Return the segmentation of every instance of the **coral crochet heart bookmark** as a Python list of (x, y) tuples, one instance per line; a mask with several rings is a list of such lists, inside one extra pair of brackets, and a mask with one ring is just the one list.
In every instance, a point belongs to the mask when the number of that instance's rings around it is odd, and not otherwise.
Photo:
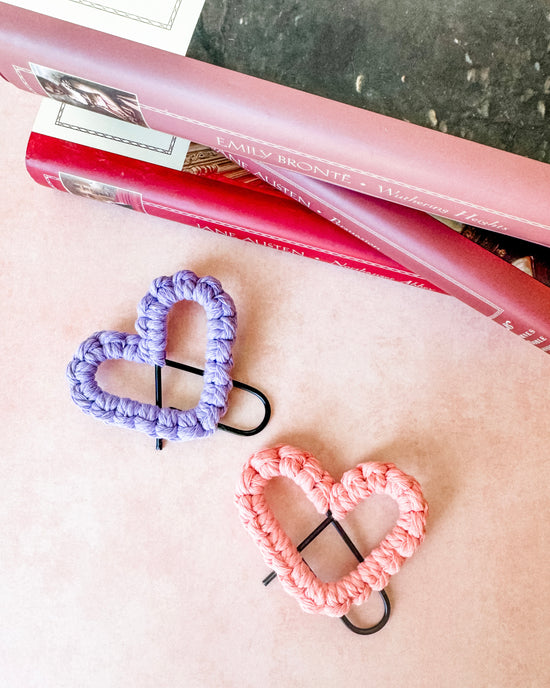
[[(324, 469), (313, 455), (289, 446), (283, 445), (257, 452), (245, 463), (235, 494), (235, 502), (243, 525), (259, 547), (265, 562), (274, 572), (285, 591), (294, 597), (305, 612), (340, 617), (350, 630), (365, 635), (381, 630), (389, 618), (389, 601), (384, 591), (390, 578), (415, 551), (424, 539), (428, 506), (417, 481), (390, 463), (365, 462), (344, 473), (339, 483)], [(298, 547), (293, 544), (275, 517), (266, 499), (265, 489), (270, 480), (280, 476), (289, 478), (300, 487), (319, 513), (326, 518)], [(363, 558), (339, 522), (360, 503), (373, 495), (387, 495), (397, 502), (399, 516), (393, 528), (375, 548)], [(324, 582), (317, 577), (299, 553), (321, 532), (332, 523), (358, 560), (358, 567), (336, 582)], [(352, 605), (359, 605), (366, 601), (373, 591), (380, 592), (384, 601), (384, 617), (374, 626), (363, 628), (355, 626), (346, 616)], [(267, 584), (273, 576), (268, 576), (263, 582)]]
[[(112, 331), (98, 331), (82, 342), (66, 370), (72, 400), (86, 413), (107, 423), (137, 430), (157, 439), (157, 448), (162, 448), (162, 440), (186, 440), (207, 437), (218, 428), (244, 435), (255, 434), (264, 428), (270, 418), (270, 405), (265, 395), (253, 387), (233, 380), (230, 374), (233, 366), (232, 349), (236, 334), (237, 320), (235, 305), (218, 280), (209, 276), (200, 278), (190, 270), (182, 270), (171, 276), (163, 276), (154, 280), (148, 292), (138, 305), (138, 317), (135, 325), (136, 333)], [(171, 308), (180, 301), (194, 301), (204, 308), (207, 318), (207, 342), (204, 370), (166, 359), (167, 319)], [(103, 361), (121, 359), (151, 365), (155, 370), (156, 405), (117, 396), (103, 390), (95, 379), (98, 369)], [(162, 406), (161, 381), (161, 368), (167, 365), (203, 376), (203, 387), (198, 404), (194, 408), (183, 410)], [(263, 404), (264, 416), (259, 425), (251, 429), (243, 429), (222, 425), (219, 421), (228, 409), (228, 397), (232, 387), (238, 387), (254, 394)]]

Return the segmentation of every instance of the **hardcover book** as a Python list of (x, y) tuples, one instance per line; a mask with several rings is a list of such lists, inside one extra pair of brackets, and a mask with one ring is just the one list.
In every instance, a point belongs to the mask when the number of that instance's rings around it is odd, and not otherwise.
[(550, 246), (548, 188), (550, 183), (547, 102), (550, 91), (550, 58), (547, 48), (550, 23), (550, 4), (542, 0), (487, 0), (482, 4), (466, 0), (361, 0), (340, 4), (327, 0), (284, 1), (273, 3), (160, 0), (156, 3), (131, 0), (24, 0), (0, 4), (0, 74), (21, 88), (251, 158), (402, 205)]
[(441, 221), (416, 210), (335, 186), (300, 174), (241, 157), (234, 161), (279, 189), (288, 188), (312, 209), (342, 228), (414, 271), (418, 272), (445, 291), (543, 351), (550, 352), (550, 289), (542, 283), (525, 272)]
[(80, 196), (117, 205), (221, 234), (419, 287), (440, 291), (437, 287), (311, 211), (216, 151), (194, 143), (44, 98), (27, 145), (26, 166), (31, 176), (40, 184)]

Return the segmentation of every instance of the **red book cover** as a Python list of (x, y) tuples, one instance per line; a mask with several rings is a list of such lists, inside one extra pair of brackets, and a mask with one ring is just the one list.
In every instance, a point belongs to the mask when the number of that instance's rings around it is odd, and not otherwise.
[(262, 164), (254, 160), (239, 158), (238, 163), (278, 189), (289, 189), (308, 203), (309, 207), (340, 227), (430, 280), (444, 291), (454, 296), (492, 320), (544, 351), (550, 352), (550, 288), (476, 243), (432, 217), (418, 211), (319, 181), (313, 178)]
[[(31, 132), (26, 153), (26, 167), (32, 178), (40, 184), (88, 198), (119, 205), (138, 211), (269, 247), (427, 289), (441, 291), (425, 280), (291, 199), (260, 181), (217, 153), (207, 154), (202, 146), (190, 146), (183, 172), (37, 133)], [(197, 160), (197, 148), (203, 160)]]
[[(347, 8), (327, 0), (300, 3), (198, 2), (197, 23), (180, 47), (174, 33), (179, 11), (190, 3), (176, 3), (170, 16), (159, 21), (122, 11), (112, 12), (100, 3), (78, 3), (59, 0), (16, 2), (35, 11), (0, 2), (0, 73), (19, 87), (166, 132), (417, 209), (550, 246), (548, 138), (550, 133), (546, 107), (550, 74), (546, 31), (548, 22), (543, 4), (532, 0), (489, 0), (474, 7), (468, 2), (387, 3), (380, 0), (366, 0)], [(109, 27), (125, 17), (134, 24), (127, 40), (118, 26)], [(94, 28), (80, 25), (80, 11), (96, 14)], [(147, 24), (158, 33), (150, 45), (139, 31)], [(61, 21), (64, 12), (71, 22)]]

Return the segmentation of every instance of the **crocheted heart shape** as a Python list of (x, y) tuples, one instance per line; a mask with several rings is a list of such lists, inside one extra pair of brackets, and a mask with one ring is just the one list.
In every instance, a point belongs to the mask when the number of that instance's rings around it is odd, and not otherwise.
[[(352, 604), (360, 604), (366, 601), (372, 592), (384, 589), (390, 578), (415, 551), (424, 538), (428, 506), (417, 481), (390, 463), (365, 462), (344, 473), (340, 482), (336, 482), (329, 473), (322, 469), (315, 457), (290, 446), (281, 446), (256, 452), (244, 466), (235, 496), (235, 501), (243, 525), (259, 547), (266, 564), (276, 572), (283, 588), (297, 599), (303, 611), (341, 617), (348, 612)], [(336, 520), (341, 520), (363, 500), (373, 495), (388, 495), (398, 503), (399, 517), (394, 527), (352, 572), (335, 582), (322, 582), (311, 570), (279, 524), (265, 498), (265, 487), (270, 480), (278, 476), (290, 478), (301, 488), (320, 514), (330, 511)]]
[[(138, 316), (135, 326), (137, 334), (109, 331), (96, 332), (81, 344), (66, 371), (72, 399), (85, 412), (108, 423), (138, 430), (152, 437), (175, 441), (205, 437), (214, 432), (220, 419), (227, 410), (228, 395), (232, 387), (231, 371), (233, 364), (231, 352), (236, 333), (236, 311), (232, 299), (223, 289), (219, 281), (211, 276), (199, 278), (192, 271), (184, 270), (170, 276), (163, 276), (154, 280), (148, 292), (138, 305)], [(197, 407), (183, 411), (140, 402), (103, 391), (96, 381), (96, 372), (103, 361), (120, 359), (164, 367), (167, 336), (167, 318), (170, 310), (178, 301), (194, 301), (203, 307), (207, 317), (207, 344), (203, 378), (204, 384)]]

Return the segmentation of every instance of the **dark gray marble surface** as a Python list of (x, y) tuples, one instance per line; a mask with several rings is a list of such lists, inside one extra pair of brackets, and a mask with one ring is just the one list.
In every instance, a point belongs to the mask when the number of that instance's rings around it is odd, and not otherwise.
[(476, 141), (544, 161), (550, 161), (550, 0), (335, 0), (225, 1), (207, 0), (188, 53), (191, 57)]

